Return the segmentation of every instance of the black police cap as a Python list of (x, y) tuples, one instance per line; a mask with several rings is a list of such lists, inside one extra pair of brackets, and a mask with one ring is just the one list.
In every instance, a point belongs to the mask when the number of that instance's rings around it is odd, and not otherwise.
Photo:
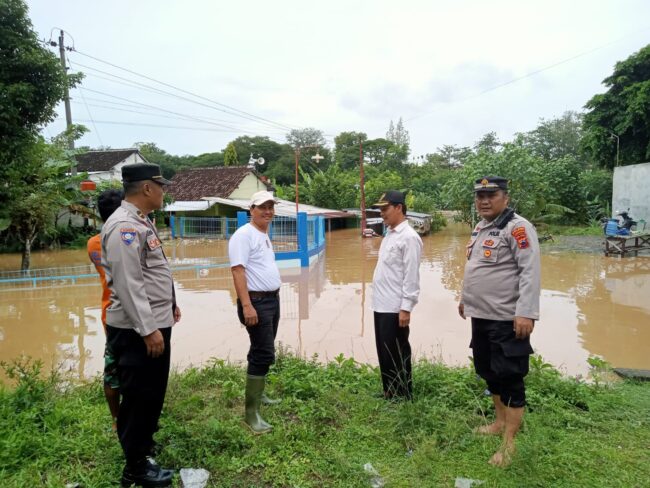
[(156, 164), (142, 163), (136, 163), (134, 164), (128, 164), (122, 167), (122, 182), (127, 183), (148, 180), (154, 181), (162, 185), (168, 185), (173, 184), (168, 179), (163, 178), (160, 167)]
[(502, 177), (498, 176), (486, 176), (475, 180), (474, 188), (474, 192), (484, 191), (491, 192), (500, 190), (507, 191), (508, 189), (508, 180)]
[(373, 205), (373, 207), (380, 207), (385, 206), (391, 204), (395, 205), (398, 204), (405, 204), (405, 197), (402, 192), (393, 190), (389, 190), (382, 194), (378, 202)]

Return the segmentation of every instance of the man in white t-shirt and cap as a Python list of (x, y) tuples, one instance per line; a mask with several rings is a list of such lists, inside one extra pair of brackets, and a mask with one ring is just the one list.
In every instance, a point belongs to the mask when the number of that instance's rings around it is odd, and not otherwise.
[(275, 213), (276, 199), (269, 191), (260, 191), (252, 195), (250, 206), (251, 221), (238, 229), (231, 237), (229, 243), (229, 259), (237, 296), (237, 311), (240, 322), (245, 326), (250, 338), (250, 347), (247, 357), (248, 362), (245, 401), (245, 422), (256, 435), (271, 431), (272, 426), (263, 420), (259, 411), (261, 403), (270, 404), (278, 402), (264, 396), (265, 379), (270, 367), (275, 362), (275, 349), (274, 342), (277, 332), (280, 316), (279, 292), (281, 280), (268, 230)]

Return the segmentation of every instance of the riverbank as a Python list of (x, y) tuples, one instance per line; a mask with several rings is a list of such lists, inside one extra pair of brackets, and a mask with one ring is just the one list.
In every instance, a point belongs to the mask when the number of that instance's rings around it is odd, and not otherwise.
[[(381, 387), (376, 369), (341, 357), (326, 365), (282, 353), (272, 371), (269, 390), (284, 399), (280, 405), (264, 408), (264, 416), (275, 427), (272, 433), (255, 438), (242, 424), (244, 369), (218, 360), (203, 369), (191, 369), (172, 375), (157, 440), (163, 448), (157, 460), (166, 466), (205, 468), (211, 472), (210, 486), (227, 487), (369, 487), (372, 479), (363, 469), (370, 462), (388, 487), (452, 487), (457, 477), (484, 480), (484, 487), (643, 486), (650, 477), (650, 383), (587, 384), (561, 375), (538, 358), (533, 358), (528, 379), (529, 407), (514, 463), (507, 469), (492, 468), (486, 462), (498, 445), (498, 438), (474, 436), (471, 429), (491, 419), (490, 398), (483, 395), (484, 386), (469, 368), (455, 368), (423, 361), (414, 366), (415, 401), (411, 403), (388, 403), (375, 396)], [(17, 388), (0, 392), (0, 487), (55, 486), (78, 483), (85, 487), (114, 486), (121, 469), (121, 451), (113, 433), (99, 382), (67, 387), (60, 377), (39, 378), (32, 366), (13, 369), (22, 379)]]

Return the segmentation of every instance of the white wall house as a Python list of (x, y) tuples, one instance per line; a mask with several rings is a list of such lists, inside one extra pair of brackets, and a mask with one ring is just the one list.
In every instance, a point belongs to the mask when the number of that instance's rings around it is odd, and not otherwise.
[(635, 220), (646, 220), (646, 231), (650, 226), (650, 163), (644, 163), (633, 165), (621, 166), (614, 168), (613, 183), (613, 191), (612, 212), (622, 211), (630, 209), (629, 214)]
[(148, 163), (137, 149), (116, 149), (114, 150), (90, 151), (75, 156), (78, 172), (87, 172), (90, 180), (99, 183), (105, 181), (113, 181), (122, 182), (121, 170), (124, 165), (138, 163)]

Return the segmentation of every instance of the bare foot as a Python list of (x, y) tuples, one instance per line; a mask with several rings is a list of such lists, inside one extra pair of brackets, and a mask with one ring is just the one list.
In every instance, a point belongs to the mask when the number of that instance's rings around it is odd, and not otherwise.
[(490, 464), (494, 466), (503, 468), (509, 466), (515, 453), (515, 445), (506, 445), (499, 448), (494, 454), (489, 461), (489, 465)]
[(478, 427), (474, 429), (474, 433), (484, 435), (498, 435), (502, 433), (504, 429), (505, 425), (501, 423), (494, 422), (494, 423), (487, 425), (483, 425)]

